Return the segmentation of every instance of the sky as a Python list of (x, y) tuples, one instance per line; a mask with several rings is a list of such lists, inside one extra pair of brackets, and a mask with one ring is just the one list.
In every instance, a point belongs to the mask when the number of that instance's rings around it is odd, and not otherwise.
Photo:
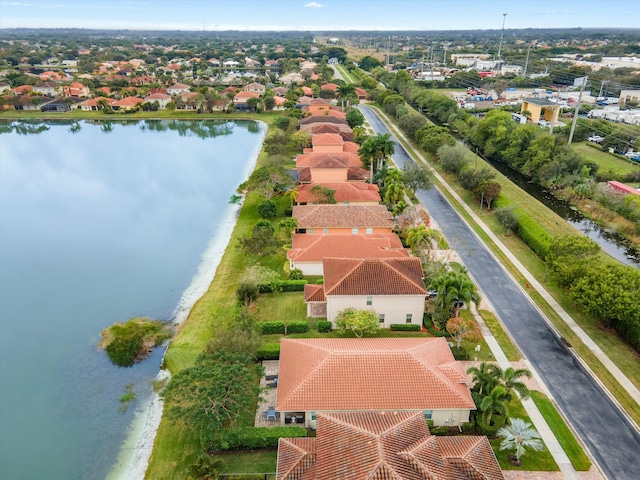
[(505, 29), (534, 28), (588, 28), (601, 27), (640, 28), (639, 11), (637, 0), (486, 0), (196, 0), (24, 0), (16, 1), (0, 0), (0, 28), (84, 28), (162, 30), (344, 30), (443, 30), (500, 29), (504, 19)]

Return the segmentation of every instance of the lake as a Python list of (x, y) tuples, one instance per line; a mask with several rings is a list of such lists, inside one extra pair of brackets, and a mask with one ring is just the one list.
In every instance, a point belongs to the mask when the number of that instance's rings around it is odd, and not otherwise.
[[(87, 121), (79, 122), (0, 122), (0, 479), (104, 479), (116, 461), (136, 411), (149, 399), (164, 349), (156, 349), (150, 357), (132, 368), (117, 368), (110, 363), (105, 353), (96, 348), (102, 328), (137, 315), (170, 320), (203, 261), (202, 255), (216, 239), (227, 236), (232, 224), (234, 208), (228, 201), (239, 184), (246, 179), (257, 156), (266, 126), (252, 122), (154, 121), (108, 122)], [(119, 399), (131, 384), (138, 398), (122, 413)]]

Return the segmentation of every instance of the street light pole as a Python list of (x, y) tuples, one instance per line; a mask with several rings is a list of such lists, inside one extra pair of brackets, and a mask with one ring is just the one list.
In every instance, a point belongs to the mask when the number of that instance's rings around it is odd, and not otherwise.
[(498, 54), (497, 55), (499, 61), (501, 58), (501, 50), (503, 38), (505, 24), (507, 13), (503, 13), (503, 21), (500, 39)]

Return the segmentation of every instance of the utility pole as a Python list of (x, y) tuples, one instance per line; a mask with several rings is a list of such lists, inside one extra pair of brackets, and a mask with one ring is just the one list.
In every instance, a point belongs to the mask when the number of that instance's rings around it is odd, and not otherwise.
[(581, 102), (582, 95), (589, 77), (585, 76), (582, 83), (575, 111), (574, 110), (574, 115), (570, 132), (568, 142), (568, 146), (571, 146), (572, 141), (575, 129), (577, 122), (578, 115)]
[(528, 66), (529, 56), (531, 47), (530, 43), (528, 47), (527, 54), (524, 68), (523, 77), (527, 78), (526, 77)]
[(606, 80), (602, 80), (601, 85), (600, 91), (598, 97), (598, 99), (602, 97), (603, 89), (604, 91), (604, 86), (606, 82)]
[(499, 61), (501, 58), (501, 50), (503, 38), (505, 24), (507, 13), (503, 13), (503, 21), (500, 39), (498, 54), (497, 55)]

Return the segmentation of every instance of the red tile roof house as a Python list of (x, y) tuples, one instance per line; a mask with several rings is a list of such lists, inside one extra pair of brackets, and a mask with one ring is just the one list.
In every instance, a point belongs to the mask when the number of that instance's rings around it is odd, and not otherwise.
[(435, 426), (457, 426), (469, 421), (470, 411), (476, 409), (467, 384), (467, 376), (462, 365), (454, 359), (446, 338), (427, 338), (281, 339), (281, 345), (276, 407), (281, 414), (281, 423), (293, 423), (291, 418), (312, 428), (316, 427), (316, 413), (333, 414), (344, 412), (378, 412), (387, 410), (417, 412), (424, 418), (432, 420)]
[[(325, 313), (327, 320), (333, 323), (339, 312), (347, 308), (372, 309), (378, 314), (380, 328), (390, 328), (390, 324), (422, 324), (425, 298), (428, 292), (424, 285), (422, 265), (419, 258), (413, 257), (353, 259), (329, 257), (325, 257), (323, 261), (324, 285), (311, 284), (305, 285), (304, 295), (308, 316), (315, 317)], [(327, 311), (323, 313), (323, 302)]]
[(300, 269), (304, 275), (324, 275), (323, 262), (324, 257), (353, 258), (389, 258), (410, 257), (409, 251), (404, 248), (398, 236), (394, 233), (362, 235), (314, 235), (294, 234), (292, 241), (292, 247), (287, 253), (291, 269)]
[(138, 105), (145, 102), (142, 98), (134, 97), (126, 97), (111, 104), (112, 108), (117, 111), (126, 111), (134, 109)]
[(250, 98), (260, 98), (260, 94), (253, 92), (241, 91), (236, 94), (233, 99), (233, 102), (236, 107), (245, 108), (247, 107), (247, 100)]
[(319, 186), (327, 189), (334, 190), (334, 198), (337, 204), (378, 205), (381, 201), (378, 185), (361, 182), (341, 182), (339, 183), (307, 184), (298, 186), (298, 194), (296, 201), (298, 205), (319, 204), (320, 198), (312, 191), (315, 186)]
[(57, 95), (60, 91), (61, 87), (51, 82), (45, 82), (38, 85), (34, 86), (32, 92), (40, 94), (47, 96), (53, 96)]
[(182, 93), (190, 91), (190, 86), (185, 84), (179, 83), (177, 83), (167, 88), (167, 94), (172, 95), (170, 96), (178, 95)]
[(102, 97), (98, 97), (85, 101), (79, 104), (79, 106), (83, 111), (99, 111), (98, 103), (102, 100), (106, 101), (110, 106), (117, 101), (114, 99)]
[(359, 156), (354, 153), (309, 153), (296, 156), (296, 169), (298, 173), (298, 181), (301, 183), (338, 183), (354, 181), (355, 182), (364, 182), (369, 178), (370, 174), (363, 166)]
[(431, 435), (421, 412), (395, 411), (377, 411), (373, 412), (337, 412), (317, 413), (317, 438), (280, 438), (279, 443), (276, 474), (276, 480), (350, 480), (373, 479), (413, 480), (505, 480), (487, 437), (477, 436), (440, 437)]
[(386, 233), (392, 233), (393, 221), (391, 214), (384, 205), (340, 205), (323, 204), (315, 205), (294, 206), (292, 216), (298, 221), (297, 234), (318, 235), (328, 234), (335, 235)]

